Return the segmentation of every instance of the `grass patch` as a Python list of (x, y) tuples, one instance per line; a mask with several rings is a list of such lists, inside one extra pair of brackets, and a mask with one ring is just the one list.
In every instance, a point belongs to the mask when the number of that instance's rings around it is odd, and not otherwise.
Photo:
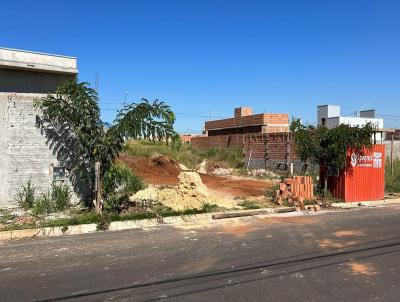
[(11, 214), (9, 210), (5, 209), (0, 209), (0, 224), (5, 224), (9, 221), (15, 218), (15, 215)]
[(263, 207), (259, 202), (246, 200), (237, 204), (242, 207), (242, 208), (247, 210), (254, 209), (259, 209)]
[(32, 210), (32, 212), (35, 216), (44, 215), (51, 213), (65, 210), (69, 208), (71, 204), (70, 201), (72, 196), (72, 192), (70, 188), (66, 185), (62, 184), (58, 184), (52, 183), (51, 188), (48, 192), (43, 192), (39, 194), (36, 194), (37, 188), (32, 184), (30, 179), (26, 184), (24, 184), (18, 189), (16, 194), (15, 199), (19, 206), (26, 211), (28, 210)]
[(99, 215), (94, 212), (89, 212), (76, 214), (68, 218), (60, 218), (51, 220), (39, 221), (35, 224), (9, 225), (5, 226), (3, 231), (33, 228), (58, 227), (62, 227), (63, 233), (67, 230), (69, 226), (97, 223), (97, 230), (106, 230), (111, 222), (118, 221), (140, 220), (157, 218), (157, 215), (164, 217), (171, 217), (176, 216), (200, 214), (220, 211), (222, 209), (215, 205), (207, 204), (201, 209), (189, 209), (182, 211), (175, 211), (170, 209), (166, 209), (158, 212), (147, 211), (123, 214), (111, 213), (105, 212), (103, 215)]
[(385, 191), (388, 193), (399, 193), (400, 191), (400, 160), (395, 160), (393, 164), (394, 170), (393, 168), (393, 173), (391, 172), (390, 159), (386, 160), (385, 175)]
[(243, 167), (243, 156), (241, 148), (217, 149), (213, 149), (203, 150), (194, 148), (190, 145), (185, 144), (181, 148), (177, 149), (167, 145), (163, 142), (153, 142), (146, 140), (130, 140), (124, 146), (123, 151), (126, 155), (138, 157), (146, 157), (148, 158), (161, 155), (170, 157), (178, 162), (183, 164), (189, 168), (193, 169), (205, 159), (211, 162), (214, 162), (227, 168), (239, 168)]
[(278, 183), (273, 186), (272, 186), (265, 191), (265, 196), (272, 199), (273, 201), (276, 197), (276, 193), (279, 189), (279, 183)]

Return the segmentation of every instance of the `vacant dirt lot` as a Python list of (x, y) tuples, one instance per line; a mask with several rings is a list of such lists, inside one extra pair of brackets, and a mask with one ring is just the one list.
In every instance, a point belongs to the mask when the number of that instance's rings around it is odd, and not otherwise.
[[(135, 174), (143, 178), (147, 183), (157, 185), (177, 185), (177, 177), (181, 171), (178, 165), (172, 160), (165, 157), (150, 158), (132, 157), (124, 155), (120, 156), (120, 160), (133, 170)], [(263, 196), (267, 188), (273, 187), (273, 182), (265, 180), (260, 180), (230, 176), (218, 176), (201, 174), (202, 181), (209, 189), (216, 193), (237, 197), (246, 197)]]

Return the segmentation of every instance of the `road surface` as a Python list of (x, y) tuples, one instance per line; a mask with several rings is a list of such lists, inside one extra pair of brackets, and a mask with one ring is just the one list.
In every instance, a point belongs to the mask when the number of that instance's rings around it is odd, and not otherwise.
[(294, 217), (254, 217), (219, 221), (209, 226), (203, 223), (174, 226), (165, 225), (151, 229), (108, 232), (72, 236), (0, 242), (0, 301), (230, 301), (400, 301), (400, 206), (375, 207)]

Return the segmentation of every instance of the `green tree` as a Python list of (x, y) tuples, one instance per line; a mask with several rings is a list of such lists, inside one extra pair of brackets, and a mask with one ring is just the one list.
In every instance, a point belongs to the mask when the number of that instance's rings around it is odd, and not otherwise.
[(372, 124), (367, 124), (362, 127), (353, 127), (348, 125), (342, 124), (334, 128), (330, 129), (323, 125), (316, 127), (303, 125), (299, 119), (293, 119), (291, 125), (290, 129), (293, 133), (296, 146), (296, 151), (302, 161), (311, 161), (316, 163), (325, 167), (324, 184), (324, 192), (327, 193), (327, 179), (328, 173), (337, 173), (346, 168), (348, 164), (347, 151), (349, 148), (357, 152), (362, 152), (363, 148), (371, 148), (371, 138), (373, 131)]
[(60, 85), (55, 92), (35, 101), (35, 105), (42, 113), (38, 123), (47, 138), (48, 143), (60, 161), (69, 170), (70, 176), (76, 190), (83, 196), (90, 196), (94, 188), (94, 169), (96, 161), (101, 163), (101, 176), (108, 172), (123, 146), (126, 138), (146, 138), (152, 140), (158, 140), (173, 141), (178, 137), (173, 128), (175, 116), (170, 107), (163, 102), (156, 100), (150, 102), (143, 98), (140, 103), (126, 105), (119, 111), (113, 124), (106, 130), (103, 122), (100, 117), (100, 111), (97, 92), (85, 82), (80, 83), (75, 80), (70, 80)]

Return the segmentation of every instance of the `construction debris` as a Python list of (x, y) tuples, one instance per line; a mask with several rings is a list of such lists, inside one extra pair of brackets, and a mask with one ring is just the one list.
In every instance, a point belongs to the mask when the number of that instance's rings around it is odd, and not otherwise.
[(197, 172), (203, 174), (207, 174), (207, 160), (205, 159), (197, 166), (196, 170)]
[(220, 197), (209, 193), (206, 186), (203, 183), (198, 173), (194, 172), (181, 172), (178, 177), (178, 186), (165, 186), (161, 187), (151, 186), (143, 190), (139, 191), (134, 195), (130, 197), (130, 201), (135, 203), (149, 201), (157, 201), (170, 208), (177, 211), (181, 211), (189, 209), (202, 209), (207, 204), (214, 204), (220, 207), (227, 208), (233, 208), (238, 207), (237, 202), (231, 199)]
[(222, 176), (231, 175), (233, 173), (233, 169), (219, 168), (215, 169), (212, 173), (213, 175)]
[(256, 177), (266, 177), (275, 178), (279, 178), (281, 177), (277, 174), (271, 171), (264, 169), (260, 168), (262, 169), (254, 169), (248, 172), (248, 175)]
[[(279, 184), (279, 190), (276, 191), (275, 200), (276, 205), (284, 205), (285, 203), (296, 208), (296, 210), (300, 211), (304, 211), (306, 208), (304, 204), (304, 200), (314, 200), (313, 187), (313, 182), (311, 176), (294, 176), (293, 178), (289, 178), (280, 183)], [(319, 205), (314, 205), (311, 207), (307, 207), (307, 209), (317, 211), (321, 210)]]

